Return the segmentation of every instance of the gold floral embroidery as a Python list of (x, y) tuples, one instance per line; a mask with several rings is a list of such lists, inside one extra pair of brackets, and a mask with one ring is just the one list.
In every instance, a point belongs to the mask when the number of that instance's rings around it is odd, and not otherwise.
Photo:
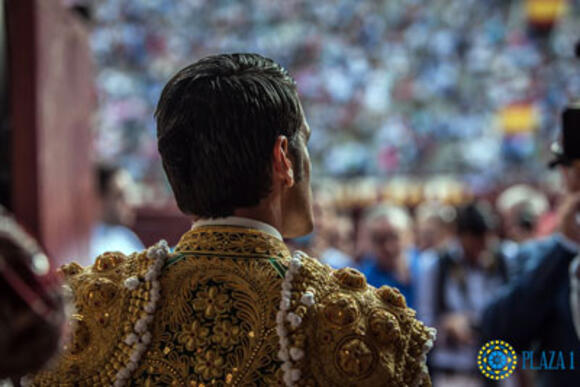
[(203, 290), (199, 292), (196, 299), (194, 300), (193, 305), (195, 311), (203, 311), (205, 318), (215, 318), (219, 314), (227, 312), (229, 305), (229, 298), (223, 291), (216, 286), (210, 286), (208, 290)]
[[(134, 355), (137, 344), (134, 340), (139, 339), (137, 327), (148, 329), (146, 318), (148, 315), (147, 308), (150, 304), (152, 293), (152, 283), (145, 278), (157, 261), (150, 256), (148, 250), (126, 257), (120, 253), (109, 253), (105, 255), (108, 262), (115, 267), (104, 266), (103, 260), (96, 266), (91, 266), (84, 269), (77, 264), (72, 264), (63, 270), (67, 276), (67, 285), (73, 292), (75, 314), (71, 331), (73, 337), (65, 346), (57, 362), (36, 374), (31, 382), (35, 386), (67, 386), (78, 385), (109, 386), (117, 382), (119, 371), (124, 370)], [(133, 289), (126, 285), (126, 280), (130, 277), (136, 277), (141, 285)]]
[[(412, 311), (405, 306), (404, 299), (396, 289), (385, 287), (378, 290), (371, 286), (362, 287), (364, 277), (351, 270), (334, 271), (307, 257), (303, 257), (299, 274), (295, 274), (293, 284), (301, 290), (292, 294), (289, 312), (299, 314), (299, 305), (306, 289), (313, 294), (317, 305), (303, 320), (302, 325), (293, 331), (287, 323), (288, 334), (286, 338), (291, 349), (296, 348), (292, 357), (292, 369), (300, 372), (299, 385), (315, 384), (321, 386), (363, 385), (372, 386), (431, 386), (425, 362), (425, 354), (431, 346), (434, 338), (434, 332), (415, 319)], [(304, 333), (308, 339), (306, 347), (298, 335)], [(304, 348), (304, 355), (297, 351)]]
[(347, 375), (353, 377), (360, 377), (371, 372), (376, 362), (376, 350), (369, 348), (368, 344), (363, 341), (362, 338), (355, 337), (349, 339), (337, 349), (337, 363), (340, 369)]
[[(160, 301), (150, 328), (151, 336), (147, 349), (127, 384), (131, 386), (156, 385), (197, 386), (208, 385), (258, 386), (280, 369), (281, 362), (277, 359), (278, 339), (275, 329), (275, 316), (280, 300), (281, 278), (269, 260), (274, 259), (281, 266), (287, 265), (290, 254), (283, 242), (263, 232), (237, 227), (201, 227), (185, 234), (165, 268), (160, 279)], [(144, 279), (151, 263), (145, 252), (120, 260), (117, 266), (101, 271), (72, 266), (67, 270), (70, 285), (74, 293), (77, 312), (85, 317), (92, 340), (79, 354), (65, 353), (56, 366), (37, 375), (34, 385), (67, 386), (75, 385), (112, 386), (117, 368), (126, 366), (132, 352), (138, 343), (128, 344), (119, 338), (131, 330), (149, 301), (150, 291), (148, 287), (129, 290), (124, 283), (130, 278)], [(86, 298), (87, 289), (100, 278), (110, 280), (120, 288), (116, 297), (106, 297), (113, 302), (105, 307), (93, 304), (94, 298)], [(108, 312), (108, 323), (105, 328), (98, 320)]]
[[(160, 279), (161, 297), (152, 322), (150, 342), (135, 371), (131, 373), (128, 385), (204, 386), (230, 384), (234, 386), (280, 385), (282, 378), (279, 338), (276, 332), (276, 313), (281, 302), (282, 282), (270, 259), (282, 266), (289, 266), (291, 257), (281, 241), (255, 230), (217, 226), (197, 228), (185, 234)], [(356, 273), (344, 271), (333, 277), (331, 269), (305, 257), (301, 271), (294, 279), (290, 307), (292, 319), (286, 325), (289, 354), (300, 373), (297, 384), (304, 386), (377, 385), (431, 385), (424, 362), (424, 353), (432, 345), (433, 333), (414, 319), (414, 312), (407, 308), (396, 290), (386, 288), (378, 291), (371, 287), (364, 288), (362, 279)], [(121, 340), (142, 315), (151, 293), (149, 288), (130, 290), (123, 285), (130, 278), (144, 278), (150, 266), (146, 253), (121, 259), (116, 267), (103, 271), (83, 270), (73, 266), (67, 269), (69, 283), (75, 294), (76, 309), (86, 320), (91, 338), (98, 337), (76, 353), (67, 352), (53, 369), (42, 371), (35, 380), (35, 385), (66, 386), (76, 385), (107, 386), (112, 384), (117, 369), (126, 365), (136, 344)], [(86, 297), (88, 288), (99, 278), (105, 278), (118, 286), (119, 290), (114, 298), (106, 292), (104, 301), (112, 300), (110, 305), (94, 304), (99, 297)], [(308, 307), (302, 299), (306, 293), (312, 294), (316, 304)], [(106, 313), (109, 323), (105, 327), (97, 321)], [(297, 321), (300, 327), (292, 328), (292, 323)], [(332, 295), (341, 293), (338, 302)]]
[[(233, 228), (221, 229), (215, 234), (206, 227), (188, 234), (176, 249), (182, 256), (167, 267), (162, 283), (163, 293), (161, 302), (164, 306), (157, 312), (150, 351), (146, 355), (148, 361), (154, 361), (164, 365), (155, 372), (170, 375), (178, 381), (178, 385), (205, 386), (214, 385), (253, 386), (266, 385), (265, 378), (279, 370), (281, 365), (277, 358), (278, 340), (275, 329), (275, 313), (279, 304), (281, 280), (279, 275), (270, 262), (272, 257), (289, 255), (288, 251), (275, 248), (279, 241), (267, 234)], [(237, 246), (241, 253), (234, 251), (198, 251), (197, 242), (207, 244), (209, 239), (215, 242), (225, 239), (229, 242), (222, 245)], [(207, 329), (209, 332), (192, 351), (188, 351), (185, 345), (196, 330)], [(255, 247), (264, 243), (276, 254), (263, 257), (256, 254), (244, 255), (253, 251)], [(140, 385), (146, 380), (147, 372), (134, 376), (132, 385)], [(213, 364), (218, 363), (217, 378), (210, 370), (206, 370), (208, 362)], [(287, 261), (281, 258), (278, 264), (286, 265)], [(221, 367), (219, 357), (224, 362)]]
[(225, 363), (223, 357), (219, 356), (214, 350), (209, 350), (197, 358), (194, 368), (195, 373), (201, 376), (205, 380), (209, 380), (212, 378), (218, 378), (223, 375), (224, 367)]
[(214, 327), (212, 341), (216, 343), (225, 348), (227, 348), (237, 343), (239, 338), (240, 333), (240, 329), (238, 325), (233, 325), (231, 321), (225, 320), (217, 323)]
[(209, 335), (209, 329), (200, 325), (199, 321), (196, 320), (192, 323), (183, 327), (182, 332), (178, 335), (177, 339), (180, 344), (185, 344), (185, 348), (189, 351), (194, 351), (198, 347), (203, 346), (206, 342)]

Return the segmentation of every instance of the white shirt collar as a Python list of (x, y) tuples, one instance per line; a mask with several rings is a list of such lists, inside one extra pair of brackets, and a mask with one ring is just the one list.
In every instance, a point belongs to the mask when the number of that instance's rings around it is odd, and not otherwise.
[(232, 216), (228, 217), (209, 219), (201, 219), (194, 222), (192, 229), (194, 229), (203, 226), (233, 226), (249, 228), (258, 230), (266, 233), (282, 241), (283, 241), (281, 233), (274, 227), (269, 224), (257, 220), (241, 217)]

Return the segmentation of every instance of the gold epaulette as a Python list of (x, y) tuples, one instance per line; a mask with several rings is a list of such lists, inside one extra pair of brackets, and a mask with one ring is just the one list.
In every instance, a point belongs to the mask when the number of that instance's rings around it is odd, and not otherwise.
[(147, 250), (127, 257), (120, 253), (108, 253), (99, 257), (93, 266), (85, 268), (73, 263), (61, 268), (72, 290), (76, 310), (71, 319), (71, 338), (54, 366), (35, 375), (31, 382), (38, 386), (73, 386), (174, 385), (272, 385), (281, 382), (288, 386), (430, 386), (430, 381), (425, 364), (427, 351), (432, 347), (435, 332), (415, 319), (415, 312), (407, 307), (403, 296), (396, 289), (385, 287), (378, 289), (367, 285), (364, 275), (353, 269), (334, 270), (303, 254), (296, 254), (292, 259), (282, 242), (256, 231), (213, 227), (190, 231), (182, 239), (174, 255), (170, 255), (166, 244), (162, 243)]
[(284, 380), (287, 385), (310, 386), (427, 386), (431, 385), (426, 364), (426, 354), (432, 347), (436, 332), (415, 319), (415, 311), (407, 307), (404, 297), (397, 289), (386, 286), (377, 289), (367, 284), (364, 275), (354, 269), (348, 268), (334, 270), (300, 253), (292, 259), (283, 287), (278, 323), (281, 350), (279, 355), (284, 362)]
[(158, 278), (163, 266), (170, 254), (166, 243), (163, 241), (145, 251), (127, 256), (119, 252), (109, 252), (98, 257), (93, 265), (83, 268), (75, 262), (64, 266), (60, 270), (72, 292), (74, 299), (74, 312), (69, 320), (70, 338), (66, 340), (62, 351), (53, 367), (40, 372), (31, 379), (32, 385), (39, 386), (116, 386), (123, 385), (137, 365), (151, 337), (147, 330), (159, 297), (159, 285)]

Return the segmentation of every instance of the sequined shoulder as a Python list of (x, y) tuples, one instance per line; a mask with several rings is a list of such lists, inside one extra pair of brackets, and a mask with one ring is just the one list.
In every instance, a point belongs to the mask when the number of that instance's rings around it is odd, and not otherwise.
[(39, 373), (31, 379), (32, 385), (45, 386), (99, 386), (122, 385), (136, 366), (150, 338), (147, 328), (159, 297), (159, 275), (165, 262), (171, 256), (166, 243), (163, 241), (145, 251), (127, 256), (118, 252), (105, 253), (98, 257), (93, 265), (83, 268), (74, 262), (60, 268), (74, 301), (74, 312), (69, 320), (70, 338), (66, 341), (56, 364), (50, 368)]
[(426, 354), (433, 345), (435, 330), (425, 326), (415, 318), (415, 311), (407, 307), (405, 299), (397, 289), (384, 286), (378, 289), (367, 284), (364, 275), (352, 268), (334, 270), (312, 258), (299, 254), (293, 258), (283, 286), (282, 297), (278, 319), (281, 351), (279, 355), (284, 362), (284, 379), (287, 385), (324, 386), (429, 386), (430, 382), (426, 365)]

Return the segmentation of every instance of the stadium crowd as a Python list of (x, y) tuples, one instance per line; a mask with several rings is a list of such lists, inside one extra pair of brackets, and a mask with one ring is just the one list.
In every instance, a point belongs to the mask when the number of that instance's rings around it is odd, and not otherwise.
[(559, 109), (573, 96), (580, 94), (580, 76), (573, 60), (573, 45), (580, 34), (579, 1), (555, 2), (568, 4), (548, 35), (534, 30), (526, 11), (526, 1), (406, 0), (364, 2), (347, 0), (313, 2), (298, 0), (279, 2), (256, 0), (240, 2), (196, 0), (180, 1), (126, 1), (95, 2), (93, 45), (99, 70), (97, 80), (100, 102), (97, 139), (99, 157), (125, 166), (143, 187), (146, 202), (169, 197), (156, 157), (153, 111), (162, 86), (177, 68), (203, 56), (218, 52), (254, 51), (276, 59), (295, 76), (313, 133), (310, 147), (315, 170), (322, 176), (382, 176), (396, 174), (428, 175), (452, 172), (477, 190), (518, 178), (536, 183), (541, 176), (549, 145), (557, 133)]

